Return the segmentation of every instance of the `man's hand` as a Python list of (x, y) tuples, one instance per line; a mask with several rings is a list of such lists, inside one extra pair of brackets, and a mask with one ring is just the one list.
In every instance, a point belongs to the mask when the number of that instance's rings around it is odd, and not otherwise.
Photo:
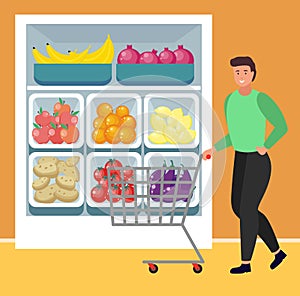
[(209, 149), (204, 151), (202, 155), (202, 159), (205, 160), (210, 159), (216, 150), (213, 146), (212, 148)]
[(265, 155), (267, 153), (268, 149), (264, 147), (256, 147), (257, 152), (261, 155)]

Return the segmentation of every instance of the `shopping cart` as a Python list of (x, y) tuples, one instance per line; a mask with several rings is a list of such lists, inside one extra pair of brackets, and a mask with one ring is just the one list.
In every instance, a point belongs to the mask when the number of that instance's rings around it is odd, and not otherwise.
[[(199, 260), (144, 260), (143, 263), (148, 264), (150, 273), (155, 273), (159, 270), (157, 264), (192, 264), (194, 273), (200, 273), (202, 269), (201, 263), (205, 263), (192, 238), (184, 224), (185, 222), (191, 200), (195, 189), (195, 185), (200, 167), (202, 157), (200, 156), (196, 167), (164, 167), (112, 167), (108, 168), (108, 177), (113, 171), (122, 177), (119, 180), (108, 178), (109, 188), (110, 211), (111, 221), (113, 226), (174, 226), (181, 227), (192, 245)], [(166, 180), (165, 174), (172, 169), (176, 179)], [(132, 178), (126, 181), (124, 171), (131, 170)], [(191, 178), (183, 178), (183, 175), (188, 172)], [(156, 195), (153, 195), (153, 188), (156, 188)], [(131, 184), (131, 192), (128, 188), (128, 184)], [(157, 206), (153, 205), (155, 199)], [(115, 190), (112, 188), (118, 188), (121, 190)], [(155, 174), (155, 178), (151, 177)]]

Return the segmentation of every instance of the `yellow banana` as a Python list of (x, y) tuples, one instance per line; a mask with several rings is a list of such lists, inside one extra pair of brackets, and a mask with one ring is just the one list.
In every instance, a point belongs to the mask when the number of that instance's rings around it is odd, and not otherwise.
[(37, 49), (33, 48), (32, 53), (35, 59), (39, 63), (51, 63), (74, 64), (78, 63), (93, 64), (111, 64), (113, 60), (114, 56), (114, 46), (110, 37), (110, 34), (108, 34), (107, 38), (101, 47), (100, 47), (92, 53), (88, 53), (91, 46), (78, 54), (77, 50), (71, 51), (67, 54), (63, 54), (54, 49), (48, 42), (46, 45), (46, 49), (49, 57), (42, 55)]
[(106, 57), (102, 62), (102, 63), (107, 64), (111, 64), (113, 60), (114, 56), (114, 46), (112, 42), (110, 42), (108, 47), (109, 47), (107, 56)]
[(109, 33), (107, 37), (107, 38), (103, 45), (100, 48), (93, 52), (89, 54), (87, 54), (82, 62), (82, 63), (93, 64), (108, 64), (112, 63), (114, 56), (114, 46), (111, 39)]
[(73, 50), (75, 51), (68, 50), (68, 52), (69, 56), (74, 57), (76, 57), (78, 55), (77, 51), (79, 50), (77, 49)]
[(46, 64), (53, 63), (52, 59), (46, 56), (45, 56), (38, 51), (35, 47), (33, 47), (32, 52), (33, 56), (37, 63), (42, 64)]
[(110, 34), (108, 34), (107, 38), (103, 44), (103, 45), (93, 52), (89, 53), (88, 54), (85, 58), (85, 60), (91, 60), (97, 57), (98, 56), (99, 56), (105, 51), (106, 47), (107, 46), (110, 41), (111, 43)]
[(77, 63), (81, 63), (87, 54), (91, 46), (89, 44), (88, 48), (83, 51), (75, 56), (67, 54), (63, 54), (57, 51), (48, 43), (46, 45), (46, 49), (48, 54), (53, 61), (54, 63), (73, 64)]

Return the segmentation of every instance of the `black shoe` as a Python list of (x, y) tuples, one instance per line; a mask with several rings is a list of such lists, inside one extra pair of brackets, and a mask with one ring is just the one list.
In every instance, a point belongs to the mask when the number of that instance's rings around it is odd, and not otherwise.
[(270, 268), (273, 269), (275, 269), (283, 260), (287, 255), (288, 254), (285, 254), (281, 249), (275, 256), (275, 257), (274, 261), (270, 264)]
[(238, 267), (232, 268), (230, 271), (230, 273), (235, 274), (240, 274), (244, 273), (251, 272), (251, 268), (250, 263), (248, 264), (242, 264)]

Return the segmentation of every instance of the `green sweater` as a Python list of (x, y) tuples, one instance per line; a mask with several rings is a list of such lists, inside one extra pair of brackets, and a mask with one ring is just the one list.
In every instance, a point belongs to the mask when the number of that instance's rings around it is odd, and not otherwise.
[[(260, 147), (264, 146), (269, 149), (287, 132), (287, 126), (283, 115), (278, 107), (272, 99), (268, 96), (253, 89), (250, 94), (246, 96), (241, 95), (237, 90), (227, 97), (225, 101), (225, 114), (229, 133), (214, 145), (217, 151), (221, 150), (232, 145), (235, 150), (241, 152), (255, 152), (257, 146)], [(274, 126), (274, 128), (270, 135), (265, 140), (266, 126), (266, 119)]]

